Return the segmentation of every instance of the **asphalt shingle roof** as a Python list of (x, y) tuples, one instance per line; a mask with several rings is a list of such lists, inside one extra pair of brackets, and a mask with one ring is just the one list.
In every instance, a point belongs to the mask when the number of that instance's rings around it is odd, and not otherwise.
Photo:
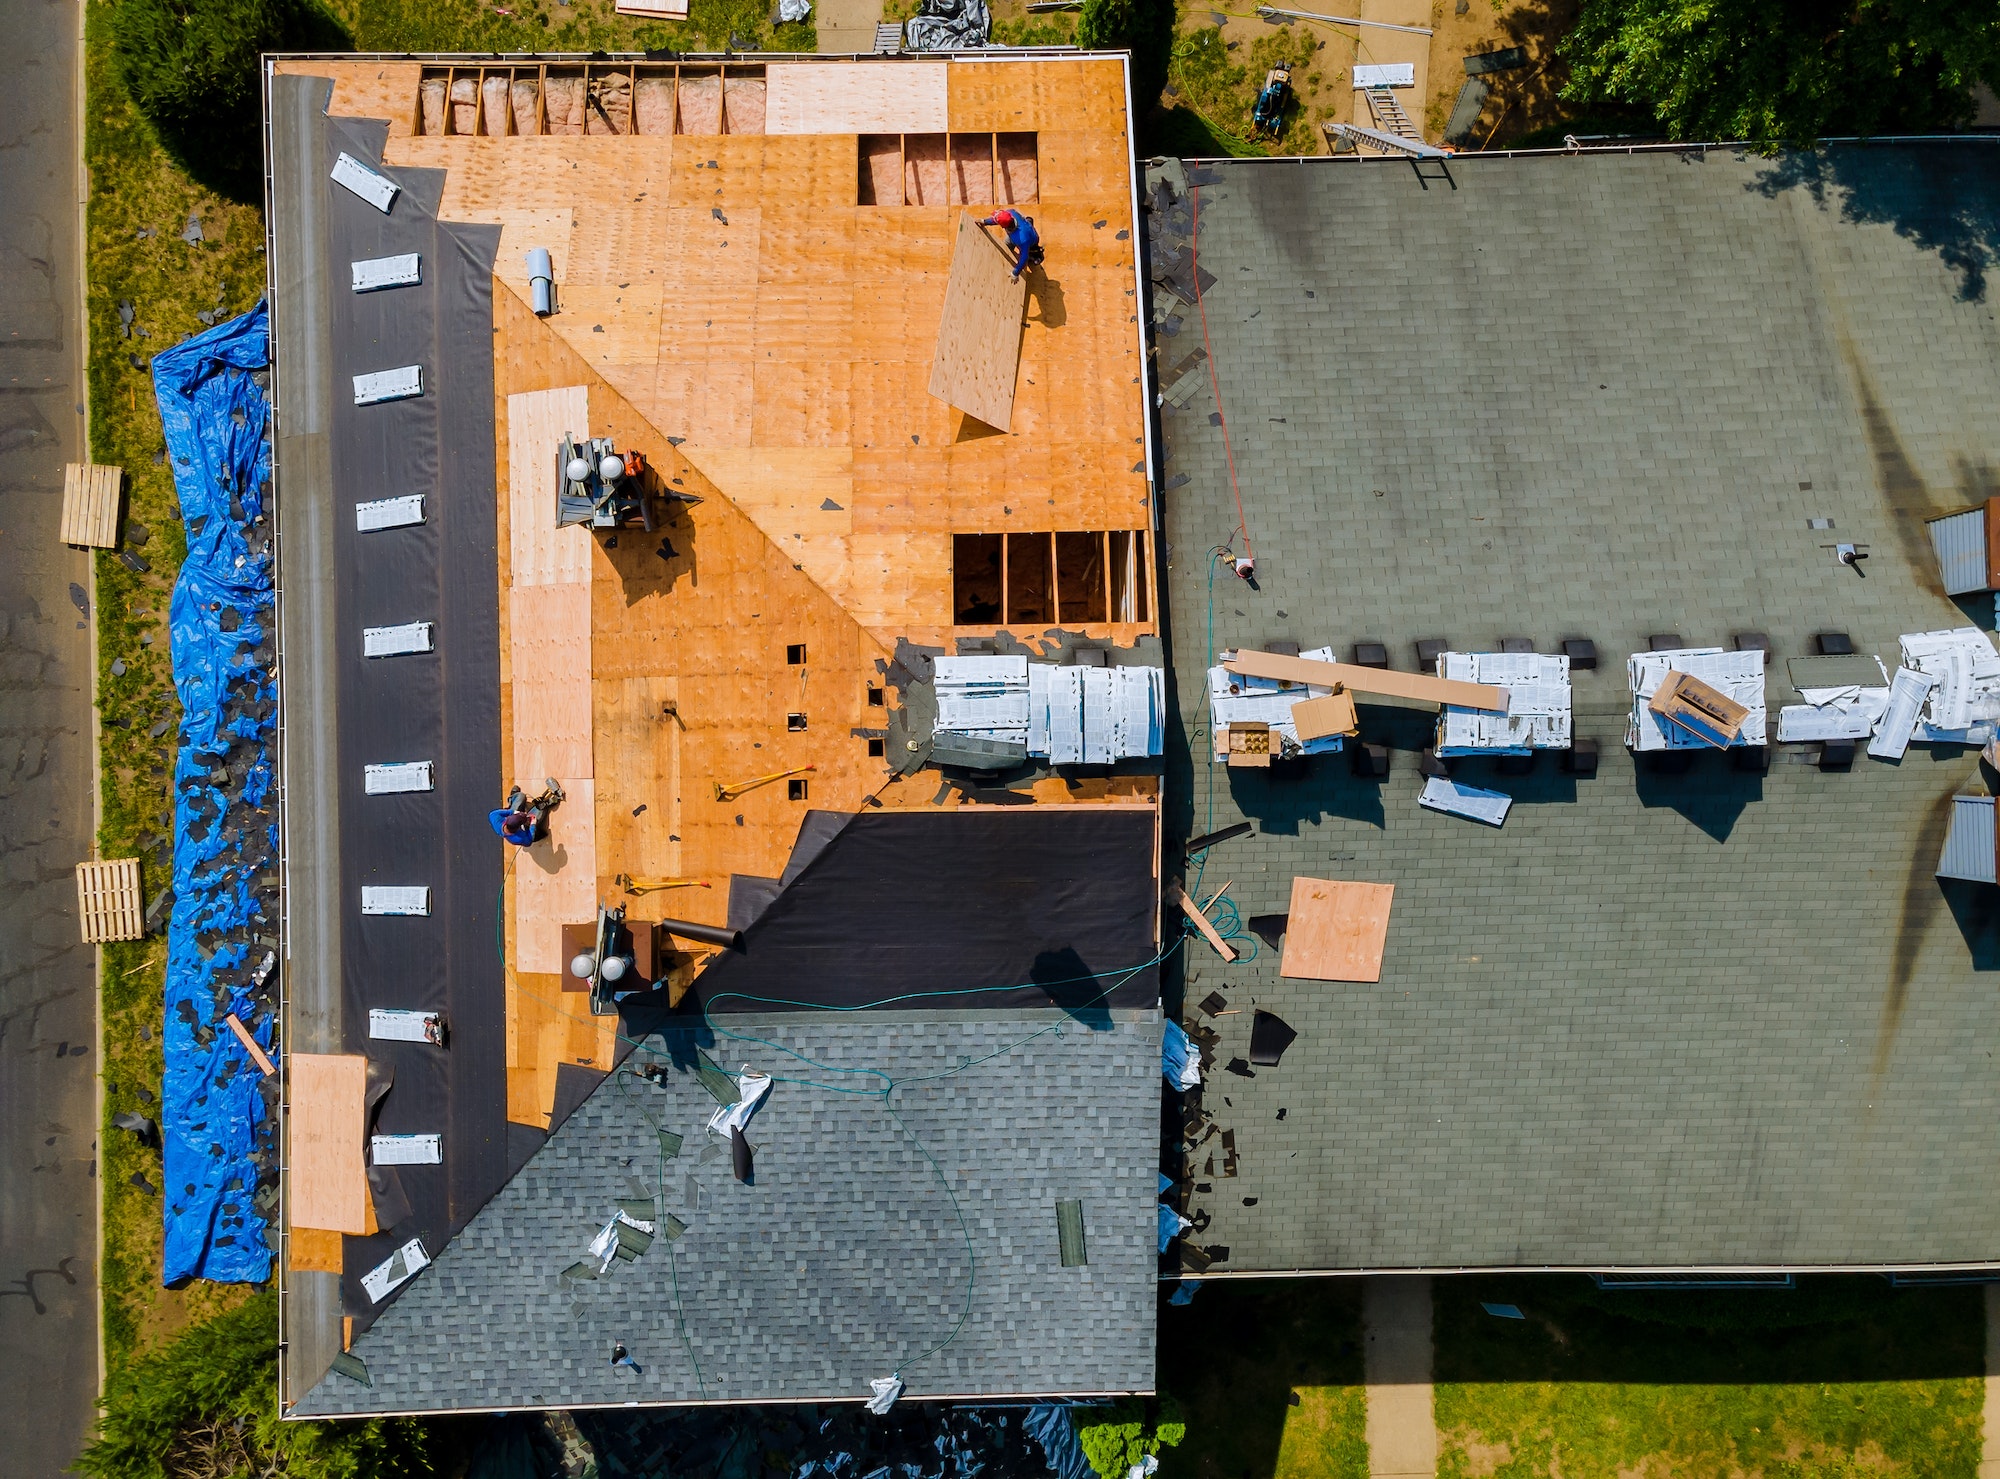
[[(690, 1045), (635, 1053), (626, 1066), (679, 1061), (660, 1083), (614, 1073), (354, 1344), (373, 1386), (331, 1372), (293, 1411), (295, 1416), (470, 1408), (564, 1407), (615, 1402), (794, 1401), (867, 1398), (869, 1381), (901, 1368), (911, 1397), (1140, 1391), (1152, 1389), (1161, 1023), (1157, 1011), (1119, 1011), (1095, 1028), (1054, 1009), (1007, 1012), (730, 1015), (723, 1026), (782, 1048), (726, 1037), (710, 1052), (732, 1071), (743, 1061), (783, 1077), (751, 1123), (754, 1183), (734, 1181), (727, 1142), (703, 1128), (717, 1105), (688, 1066)], [(562, 1278), (621, 1201), (665, 1185), (664, 1208), (688, 1228), (594, 1281)], [(1083, 1201), (1088, 1266), (1060, 1267), (1055, 1202)], [(864, 1068), (904, 1081), (885, 1105)], [(644, 1371), (612, 1368), (611, 1347), (621, 1340)], [(663, 1168), (657, 1126), (685, 1137)], [(970, 1315), (942, 1350), (966, 1306), (969, 1232), (973, 1260)]]
[[(1229, 1250), (1214, 1270), (1900, 1264), (2000, 1259), (1989, 1172), (2000, 1152), (2000, 895), (1932, 878), (1952, 793), (1986, 788), (1972, 750), (1915, 747), (1903, 762), (1823, 774), (1806, 748), (1777, 748), (1763, 777), (1705, 758), (1683, 777), (1638, 773), (1623, 746), (1627, 657), (1657, 632), (1727, 647), (1734, 631), (1768, 632), (1780, 657), (1766, 687), (1772, 711), (1795, 698), (1782, 666), (1830, 629), (1894, 663), (1898, 633), (1993, 621), (1990, 599), (1942, 596), (1921, 518), (2000, 492), (2000, 332), (1984, 277), (2000, 239), (2000, 149), (1978, 140), (1766, 160), (1729, 152), (1451, 160), (1452, 185), (1397, 162), (1220, 163), (1205, 167), (1198, 221), (1207, 323), (1259, 578), (1254, 590), (1208, 560), (1238, 524), (1192, 293), (1156, 294), (1163, 415), (1174, 681), (1195, 759), (1171, 774), (1170, 837), (1252, 819), (1258, 834), (1217, 847), (1205, 875), (1249, 917), (1285, 911), (1294, 874), (1396, 884), (1380, 984), (1280, 981), (1275, 948), (1234, 967), (1189, 944), (1186, 1001), (1220, 990), (1239, 1015), (1203, 1020), (1221, 1033), (1203, 1102), (1238, 1146), (1236, 1177), (1197, 1177), (1198, 1242)], [(1382, 640), (1405, 671), (1420, 637), (1491, 651), (1503, 636), (1594, 638), (1603, 666), (1576, 675), (1576, 733), (1600, 741), (1601, 773), (1573, 781), (1546, 755), (1525, 779), (1464, 761), (1458, 776), (1518, 798), (1502, 831), (1418, 809), (1423, 714), (1364, 708), (1367, 737), (1400, 745), (1386, 782), (1356, 779), (1342, 756), (1260, 774), (1208, 769), (1202, 695), (1209, 632), (1216, 647)], [(1239, 1077), (1255, 1006), (1275, 1012), (1301, 1034), (1278, 1066)], [(1192, 218), (1173, 163), (1179, 214), (1148, 219), (1156, 279), (1188, 248)], [(1867, 547), (1866, 579), (1834, 561), (1836, 539)]]

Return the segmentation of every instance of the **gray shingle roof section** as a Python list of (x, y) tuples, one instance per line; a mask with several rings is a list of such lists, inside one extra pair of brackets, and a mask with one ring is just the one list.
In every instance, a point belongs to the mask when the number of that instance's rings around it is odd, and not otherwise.
[[(1099, 1031), (1051, 1009), (1003, 1014), (925, 1013), (727, 1018), (728, 1030), (766, 1039), (824, 1068), (752, 1042), (724, 1039), (712, 1056), (810, 1083), (780, 1081), (751, 1124), (755, 1184), (734, 1182), (727, 1143), (703, 1128), (716, 1105), (692, 1072), (676, 1069), (661, 1086), (620, 1074), (608, 1079), (355, 1344), (373, 1387), (330, 1373), (292, 1415), (641, 1403), (866, 1399), (869, 1381), (901, 1368), (911, 1397), (1152, 1390), (1161, 1022), (1157, 1012), (1119, 1012)], [(666, 1208), (688, 1228), (593, 1282), (561, 1280), (623, 1198), (646, 1194), (664, 1179)], [(1061, 1268), (1055, 1202), (1083, 1200), (1089, 1264)], [(962, 1209), (977, 1264), (964, 1329), (937, 1353), (965, 1308), (968, 1264)], [(655, 1122), (686, 1137), (678, 1157), (661, 1164)], [(864, 1068), (904, 1080), (885, 1107)], [(623, 1341), (644, 1374), (609, 1366), (613, 1341)], [(695, 1362), (677, 1334), (675, 1279)], [(627, 1065), (667, 1059), (642, 1050)]]
[[(1405, 162), (1216, 163), (1200, 195), (1199, 264), (1216, 278), (1205, 305), (1260, 587), (1216, 572), (1211, 603), (1216, 646), (1382, 640), (1405, 671), (1419, 637), (1490, 651), (1503, 635), (1594, 638), (1603, 666), (1576, 675), (1576, 731), (1601, 743), (1600, 776), (1572, 782), (1546, 757), (1527, 779), (1466, 761), (1457, 775), (1519, 798), (1502, 831), (1420, 811), (1415, 757), (1405, 748), (1385, 782), (1357, 780), (1339, 756), (1291, 773), (1209, 772), (1201, 693), (1211, 609), (1208, 554), (1238, 523), (1205, 367), (1163, 419), (1175, 683), (1196, 759), (1169, 782), (1184, 802), (1169, 835), (1254, 820), (1260, 833), (1216, 849), (1206, 887), (1230, 880), (1243, 917), (1284, 912), (1294, 874), (1391, 882), (1398, 887), (1378, 986), (1279, 980), (1275, 949), (1233, 968), (1192, 943), (1185, 999), (1228, 997), (1205, 1104), (1237, 1138), (1240, 1173), (1192, 1196), (1210, 1221), (1198, 1241), (1230, 1249), (1215, 1271), (1491, 1266), (1679, 1267), (2000, 1260), (1990, 1169), (1999, 1153), (2000, 895), (1933, 878), (1954, 791), (1987, 789), (1973, 751), (1916, 746), (1899, 766), (1859, 758), (1851, 774), (1820, 773), (1809, 752), (1776, 750), (1762, 778), (1705, 758), (1684, 778), (1637, 773), (1622, 746), (1626, 657), (1659, 631), (1727, 647), (1734, 631), (1768, 632), (1778, 653), (1769, 704), (1796, 701), (1782, 666), (1830, 628), (1894, 662), (1898, 633), (1993, 620), (1989, 599), (1943, 597), (1922, 520), (2000, 487), (2000, 337), (1985, 276), (2000, 238), (2000, 150), (1985, 142), (1851, 149), (1774, 162), (1732, 153), (1454, 160), (1425, 190)], [(1276, 1012), (1301, 1034), (1280, 1065), (1241, 1079), (1254, 1005)], [(1192, 302), (1158, 352), (1163, 380), (1203, 341)], [(1425, 716), (1369, 710), (1370, 737), (1423, 744)], [(1836, 539), (1868, 547), (1865, 580), (1834, 562)]]

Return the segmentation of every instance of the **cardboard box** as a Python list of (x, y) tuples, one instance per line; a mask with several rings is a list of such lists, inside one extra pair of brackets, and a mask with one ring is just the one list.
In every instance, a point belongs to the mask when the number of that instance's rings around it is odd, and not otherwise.
[(1354, 700), (1350, 693), (1342, 690), (1325, 697), (1302, 700), (1292, 706), (1291, 714), (1298, 738), (1303, 742), (1334, 736), (1349, 737), (1359, 733), (1358, 717)]
[(1272, 741), (1270, 725), (1259, 722), (1247, 722), (1227, 725), (1227, 765), (1231, 767), (1269, 768), (1272, 756)]
[(1671, 670), (1647, 705), (1652, 712), (1709, 745), (1720, 748), (1734, 743), (1750, 710), (1692, 674)]

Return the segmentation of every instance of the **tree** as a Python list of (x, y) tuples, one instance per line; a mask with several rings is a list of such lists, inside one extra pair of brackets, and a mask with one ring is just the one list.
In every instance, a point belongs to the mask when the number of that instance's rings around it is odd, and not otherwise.
[(1823, 136), (1935, 131), (1963, 125), (1971, 117), (1973, 84), (2000, 82), (2000, 8), (1990, 0), (1851, 0), (1836, 6), (1821, 0), (1584, 0), (1579, 22), (1562, 47), (1572, 73), (1562, 96), (1573, 104), (1628, 104), (1650, 112), (1671, 138), (1695, 140), (1747, 140), (1766, 149), (1806, 145)]
[(336, 1423), (284, 1422), (277, 1413), (277, 1297), (263, 1292), (228, 1313), (190, 1329), (110, 1380), (93, 1439), (76, 1462), (77, 1470), (96, 1479), (161, 1479), (191, 1476), (284, 1475), (296, 1479), (372, 1479), (380, 1474), (412, 1479), (434, 1472), (429, 1431), (409, 1418)]
[(1077, 1408), (1071, 1410), (1085, 1458), (1102, 1479), (1123, 1479), (1147, 1458), (1158, 1454), (1162, 1447), (1178, 1447), (1186, 1431), (1180, 1407), (1173, 1397), (1162, 1394), (1152, 1403), (1130, 1398), (1103, 1408)]
[(112, 11), (113, 50), (118, 78), (169, 154), (198, 181), (237, 199), (261, 199), (261, 52), (291, 50), (346, 50), (350, 46), (344, 30), (315, 0), (120, 0)]
[(1083, 0), (1076, 36), (1077, 45), (1091, 50), (1130, 50), (1135, 126), (1150, 114), (1159, 101), (1165, 85), (1174, 41), (1175, 11), (1173, 0)]

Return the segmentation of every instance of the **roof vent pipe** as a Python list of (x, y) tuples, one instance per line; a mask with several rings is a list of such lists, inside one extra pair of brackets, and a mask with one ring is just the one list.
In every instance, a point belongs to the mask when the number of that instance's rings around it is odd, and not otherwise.
[(553, 298), (553, 270), (549, 250), (537, 247), (526, 252), (526, 264), (531, 286), (533, 311), (538, 316), (548, 316), (554, 311)]
[(740, 952), (743, 948), (741, 931), (672, 919), (659, 920), (660, 927), (675, 936), (693, 940)]

